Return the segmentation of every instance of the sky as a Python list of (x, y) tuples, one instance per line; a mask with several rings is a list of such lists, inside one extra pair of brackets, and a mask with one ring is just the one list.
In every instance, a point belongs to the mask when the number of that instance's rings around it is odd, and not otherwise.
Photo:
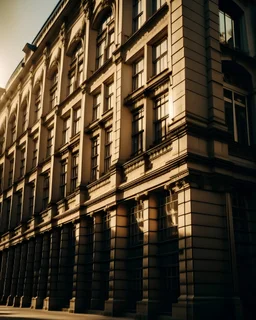
[(15, 69), (24, 56), (24, 52), (22, 50), (27, 42), (31, 44), (34, 39), (58, 2), (60, 0), (0, 0), (0, 87), (4, 88), (8, 80)]

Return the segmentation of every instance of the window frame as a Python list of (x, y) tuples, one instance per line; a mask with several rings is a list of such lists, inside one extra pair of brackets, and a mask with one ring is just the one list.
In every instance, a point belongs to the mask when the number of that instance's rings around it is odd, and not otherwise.
[[(113, 12), (112, 10), (107, 13), (106, 14), (104, 20), (103, 18), (98, 29), (98, 34), (96, 42), (96, 70), (103, 66), (105, 62), (111, 59), (111, 56), (115, 48), (115, 36), (114, 19)], [(113, 34), (113, 42), (111, 37)]]
[[(249, 120), (248, 115), (249, 117), (248, 98), (248, 92), (235, 86), (225, 83), (223, 87), (223, 91), (224, 105), (226, 101), (227, 102), (232, 104), (233, 126), (233, 130), (232, 135), (233, 133), (233, 139), (236, 143), (243, 144), (244, 144), (244, 141), (240, 142), (239, 141), (238, 133), (237, 118), (236, 105), (240, 107), (245, 108), (246, 118), (247, 137), (247, 141), (246, 145), (249, 146), (251, 145), (250, 136), (250, 129)], [(241, 103), (234, 98), (236, 94), (245, 98), (245, 104)], [(227, 97), (225, 97), (225, 90), (231, 92), (232, 94), (232, 100)], [(226, 120), (227, 114), (227, 109), (225, 105), (225, 122), (228, 127), (227, 118)], [(230, 129), (229, 132), (231, 133)]]
[(79, 133), (81, 129), (81, 107), (74, 109), (73, 112), (73, 135), (75, 135)]
[(106, 128), (105, 131), (105, 144), (104, 161), (104, 172), (106, 173), (109, 169), (111, 165), (112, 152), (113, 134), (113, 130), (111, 125), (110, 127)]
[(142, 105), (133, 111), (132, 116), (132, 155), (135, 156), (143, 152), (144, 150), (144, 140), (143, 142), (144, 136), (144, 106)]
[(61, 198), (65, 198), (67, 195), (67, 179), (68, 163), (67, 159), (65, 159), (61, 161), (60, 178), (60, 196)]
[[(132, 84), (133, 90), (139, 89), (141, 87), (145, 84), (145, 80), (144, 63), (144, 56), (136, 60), (133, 64), (133, 69)], [(142, 68), (139, 67), (142, 62)]]
[(51, 127), (47, 129), (48, 131), (47, 141), (46, 158), (50, 157), (52, 155), (53, 151), (53, 147), (54, 131), (54, 127)]
[(37, 163), (38, 153), (38, 141), (39, 143), (38, 137), (37, 137), (33, 139), (33, 151), (32, 164), (32, 168), (36, 167)]
[(12, 156), (9, 160), (9, 164), (8, 179), (8, 187), (11, 187), (13, 183), (14, 177), (13, 178), (14, 174), (14, 157), (12, 154)]
[(96, 136), (91, 139), (91, 180), (92, 182), (97, 180), (99, 177), (99, 136)]
[(101, 99), (101, 92), (96, 93), (93, 97), (93, 101), (92, 116), (92, 121), (95, 121), (99, 119), (100, 115)]
[[(157, 42), (153, 45), (152, 50), (152, 58), (153, 70), (153, 74), (156, 75), (162, 72), (168, 68), (168, 40), (167, 36), (166, 36), (162, 38)], [(162, 53), (162, 46), (166, 41), (166, 48)], [(160, 50), (160, 52), (158, 55), (157, 51)]]
[[(154, 113), (154, 131), (155, 143), (158, 143), (166, 139), (168, 134), (169, 126), (168, 120), (169, 116), (168, 103), (168, 98), (169, 94), (168, 91), (164, 92), (160, 95), (154, 99), (153, 111)], [(160, 101), (160, 104), (158, 104), (158, 101)], [(163, 132), (163, 128), (164, 130), (164, 135)], [(165, 110), (161, 109), (165, 108)]]
[(21, 150), (20, 148), (20, 155), (21, 153), (20, 162), (20, 177), (23, 177), (25, 173), (25, 169), (26, 157), (26, 149), (24, 146)]
[(23, 105), (22, 110), (22, 133), (26, 131), (28, 124), (28, 107), (27, 103)]
[(78, 185), (78, 173), (79, 157), (79, 153), (78, 151), (74, 153), (73, 152), (72, 157), (71, 175), (71, 179), (70, 192), (72, 193), (74, 192)]
[(40, 119), (39, 115), (41, 108), (41, 88), (38, 88), (35, 93), (35, 98), (34, 115), (34, 123)]
[(75, 89), (79, 87), (82, 82), (83, 66), (83, 52), (84, 54), (82, 41), (80, 39), (73, 50), (71, 57), (71, 61), (69, 66), (68, 77), (68, 95), (70, 95)]
[(57, 105), (57, 101), (58, 95), (57, 95), (59, 75), (58, 69), (56, 68), (52, 74), (52, 75), (50, 79), (51, 84), (50, 85), (50, 108), (52, 109)]
[(49, 173), (48, 173), (44, 175), (43, 187), (42, 202), (42, 210), (48, 209), (47, 208), (49, 202), (50, 190), (50, 177)]
[(34, 207), (35, 203), (34, 205), (35, 193), (35, 183), (34, 181), (29, 184), (29, 193), (28, 210), (30, 217), (32, 217), (34, 213)]
[(132, 10), (133, 20), (133, 32), (135, 32), (140, 29), (144, 22), (143, 20), (144, 16), (143, 5), (143, 0), (133, 0), (133, 6)]
[(114, 95), (115, 87), (114, 82), (109, 82), (111, 83), (105, 84), (105, 111), (106, 111), (110, 110), (114, 108)]
[(64, 118), (63, 121), (62, 139), (62, 143), (63, 145), (69, 142), (71, 134), (71, 120), (70, 116), (68, 116)]

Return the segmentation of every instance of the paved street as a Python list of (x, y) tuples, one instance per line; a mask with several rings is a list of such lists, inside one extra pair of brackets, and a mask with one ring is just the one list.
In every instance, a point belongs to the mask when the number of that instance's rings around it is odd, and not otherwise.
[(26, 320), (28, 319), (39, 320), (43, 319), (52, 320), (88, 320), (134, 320), (130, 318), (117, 318), (107, 317), (100, 315), (79, 314), (75, 314), (64, 312), (51, 311), (37, 310), (32, 310), (29, 308), (17, 308), (2, 306), (0, 306), (0, 320), (8, 319), (12, 319)]

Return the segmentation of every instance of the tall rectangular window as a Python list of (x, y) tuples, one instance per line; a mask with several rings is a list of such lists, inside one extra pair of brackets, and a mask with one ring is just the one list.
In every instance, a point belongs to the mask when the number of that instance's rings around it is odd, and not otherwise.
[(22, 192), (18, 192), (17, 195), (17, 204), (16, 219), (16, 226), (18, 226), (19, 225), (21, 220), (22, 206)]
[(81, 108), (79, 108), (74, 110), (73, 125), (74, 123), (73, 128), (73, 134), (75, 135), (80, 132), (81, 118)]
[(241, 27), (239, 20), (239, 19), (234, 20), (231, 16), (226, 13), (222, 11), (219, 11), (219, 33), (220, 35), (219, 39), (221, 43), (226, 44), (230, 47), (233, 48), (241, 48), (241, 37), (240, 33)]
[(112, 54), (115, 48), (115, 44), (114, 40), (115, 42), (114, 35), (114, 30), (112, 30), (108, 35), (108, 44), (106, 50), (107, 48), (107, 59), (110, 59), (112, 56)]
[(42, 204), (42, 208), (44, 211), (47, 207), (49, 200), (49, 175), (45, 175), (44, 177), (43, 186), (43, 196), (42, 200), (43, 200)]
[(19, 152), (21, 152), (20, 165), (20, 177), (22, 177), (25, 173), (25, 148), (24, 148)]
[(167, 135), (168, 131), (168, 119), (169, 115), (168, 110), (168, 94), (166, 93), (161, 96), (157, 99), (155, 100), (154, 107), (154, 120), (155, 142), (159, 142), (165, 139)]
[(3, 227), (5, 227), (5, 231), (9, 230), (8, 229), (9, 221), (10, 221), (11, 211), (11, 197), (8, 197), (6, 200), (6, 220), (5, 224), (7, 224)]
[(75, 47), (72, 53), (71, 57), (71, 61), (69, 69), (68, 78), (68, 94), (71, 94), (82, 82), (83, 62), (83, 52), (82, 43), (80, 40)]
[(72, 156), (72, 160), (71, 177), (71, 192), (74, 192), (77, 186), (78, 182), (78, 169), (79, 155), (78, 153), (74, 153)]
[(36, 167), (37, 163), (38, 149), (38, 138), (37, 138), (33, 140), (33, 146), (32, 161), (32, 168)]
[(54, 130), (53, 128), (49, 128), (48, 131), (47, 144), (46, 157), (48, 157), (52, 154), (53, 144)]
[(100, 93), (96, 95), (93, 98), (93, 119), (92, 119), (93, 121), (97, 119), (99, 119), (100, 109), (101, 98), (101, 94)]
[(50, 107), (53, 108), (56, 106), (57, 102), (57, 95), (58, 79), (58, 71), (56, 70), (53, 74), (51, 78), (51, 82), (50, 95)]
[(99, 138), (98, 136), (94, 138), (93, 137), (92, 142), (91, 159), (91, 180), (94, 181), (99, 177)]
[(40, 87), (36, 92), (35, 97), (35, 101), (34, 116), (34, 121), (35, 123), (38, 119), (39, 121), (41, 106), (41, 94)]
[(139, 108), (141, 109), (137, 110), (133, 113), (132, 128), (132, 151), (133, 155), (136, 155), (142, 152), (143, 150), (143, 131), (144, 133), (143, 126), (143, 108)]
[(27, 105), (25, 105), (22, 110), (22, 132), (25, 132), (26, 128), (27, 130), (28, 118), (28, 109)]
[(14, 158), (11, 158), (9, 162), (9, 166), (8, 179), (8, 187), (10, 187), (11, 186), (13, 182), (13, 178), (14, 164)]
[(33, 181), (29, 186), (29, 201), (28, 208), (29, 216), (32, 217), (34, 213), (34, 207), (35, 191), (35, 185)]
[(228, 127), (228, 131), (232, 134), (234, 141), (244, 145), (250, 145), (249, 133), (249, 129), (247, 105), (247, 99), (246, 95), (238, 93), (228, 89), (224, 89), (225, 114), (225, 118), (227, 127)]
[(115, 47), (114, 34), (114, 24), (112, 23), (113, 19), (113, 15), (111, 10), (109, 12), (105, 14), (100, 23), (98, 30), (97, 44), (96, 59), (96, 69), (100, 68), (106, 61), (106, 60), (111, 58), (113, 52)]
[(66, 197), (67, 193), (67, 160), (65, 160), (61, 162), (61, 166), (60, 181), (60, 192), (61, 198), (62, 198)]
[(112, 127), (110, 127), (105, 130), (105, 151), (104, 168), (104, 172), (107, 172), (109, 169), (111, 165), (112, 147)]
[(114, 106), (114, 84), (113, 82), (111, 83), (107, 85), (106, 84), (106, 88), (105, 103), (106, 101), (105, 107), (105, 111), (112, 109)]
[(167, 49), (168, 51), (167, 42), (167, 38), (166, 38), (162, 40), (154, 46), (153, 47), (153, 63), (154, 75), (157, 75), (168, 67), (167, 60)]
[(63, 144), (67, 143), (68, 141), (69, 143), (70, 135), (70, 117), (69, 117), (63, 120)]
[(14, 118), (11, 123), (11, 133), (10, 131), (11, 135), (11, 143), (13, 143), (15, 141), (16, 137), (16, 119)]
[(133, 29), (134, 33), (136, 31), (142, 26), (143, 22), (143, 0), (133, 0)]
[(102, 41), (98, 43), (97, 50), (97, 55), (96, 64), (97, 68), (99, 68), (103, 65), (104, 61), (104, 52), (106, 45), (106, 41), (104, 38)]
[(68, 95), (72, 93), (74, 91), (75, 85), (75, 70), (76, 72), (75, 68), (73, 68), (69, 71), (68, 76)]
[(135, 90), (139, 88), (144, 85), (144, 58), (141, 58), (133, 64), (133, 90)]

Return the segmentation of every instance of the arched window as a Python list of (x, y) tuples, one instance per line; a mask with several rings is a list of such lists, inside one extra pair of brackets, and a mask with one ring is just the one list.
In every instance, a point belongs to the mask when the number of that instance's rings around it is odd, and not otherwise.
[(232, 1), (220, 0), (219, 3), (219, 31), (220, 35), (219, 38), (221, 43), (227, 45), (231, 48), (237, 48), (235, 49), (245, 50), (245, 37), (246, 33), (244, 31), (244, 23), (243, 19), (244, 17), (243, 12), (239, 6)]
[(101, 67), (107, 60), (111, 58), (113, 52), (115, 47), (114, 38), (114, 22), (112, 10), (109, 7), (109, 9), (105, 14), (104, 12), (104, 16), (102, 19), (98, 29), (97, 45), (96, 60), (96, 67), (97, 69)]
[(250, 145), (250, 136), (249, 113), (249, 102), (248, 95), (251, 88), (250, 74), (241, 66), (231, 61), (222, 61), (222, 71), (224, 75), (224, 93), (225, 115), (225, 119), (228, 130), (232, 135), (234, 141), (242, 145)]

